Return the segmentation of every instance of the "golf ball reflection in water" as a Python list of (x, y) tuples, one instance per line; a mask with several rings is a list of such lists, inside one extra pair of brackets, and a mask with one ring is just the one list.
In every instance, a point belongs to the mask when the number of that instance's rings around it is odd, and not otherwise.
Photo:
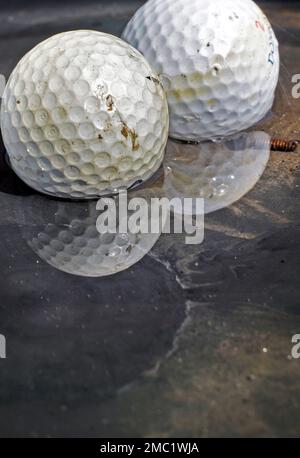
[[(27, 198), (25, 207), (33, 209), (27, 216), (27, 220), (22, 225), (22, 233), (28, 244), (41, 259), (57, 269), (71, 274), (90, 277), (99, 277), (114, 274), (126, 269), (136, 263), (148, 253), (158, 239), (160, 234), (130, 233), (119, 233), (118, 228), (121, 222), (118, 217), (118, 197), (114, 198), (117, 212), (117, 233), (100, 233), (97, 228), (97, 219), (101, 213), (96, 208), (97, 201), (84, 203), (64, 202), (49, 200), (45, 206), (45, 199), (35, 195), (30, 206)], [(129, 211), (128, 218), (133, 213)]]
[[(244, 133), (223, 141), (222, 143), (208, 142), (197, 144), (183, 144), (169, 140), (164, 165), (165, 174), (162, 192), (170, 199), (175, 197), (186, 198), (204, 198), (205, 213), (210, 213), (230, 205), (242, 197), (253, 188), (263, 173), (270, 156), (270, 137), (264, 132)], [(194, 204), (193, 213), (197, 212)]]

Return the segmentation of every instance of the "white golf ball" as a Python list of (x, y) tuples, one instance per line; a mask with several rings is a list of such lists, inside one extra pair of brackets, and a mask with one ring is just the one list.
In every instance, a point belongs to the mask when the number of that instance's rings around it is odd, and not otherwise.
[(197, 141), (227, 136), (248, 128), (262, 119), (272, 107), (275, 90), (277, 85), (280, 65), (277, 39), (268, 20), (260, 8), (251, 0), (150, 0), (140, 8), (128, 24), (123, 34), (123, 38), (142, 52), (161, 79), (167, 92), (170, 112), (170, 134), (173, 138)]
[(147, 180), (159, 167), (163, 159), (169, 128), (168, 108), (165, 93), (157, 77), (145, 59), (137, 50), (118, 38), (96, 31), (80, 30), (58, 34), (39, 44), (24, 56), (12, 72), (4, 92), (1, 113), (1, 125), (3, 138), (12, 168), (23, 181), (36, 190), (61, 197), (82, 198), (94, 198), (100, 195), (116, 192), (120, 188), (133, 186), (137, 182)]

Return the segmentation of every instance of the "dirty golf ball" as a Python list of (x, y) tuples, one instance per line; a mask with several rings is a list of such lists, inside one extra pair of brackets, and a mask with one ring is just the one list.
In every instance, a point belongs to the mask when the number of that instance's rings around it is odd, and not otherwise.
[(139, 9), (127, 26), (122, 37), (142, 52), (153, 68), (159, 75), (167, 92), (170, 112), (170, 135), (176, 139), (195, 140), (212, 139), (232, 134), (250, 127), (262, 119), (272, 107), (279, 71), (279, 60), (278, 43), (269, 21), (258, 6), (251, 0), (151, 0)]
[(145, 59), (138, 51), (118, 38), (100, 32), (79, 30), (58, 34), (39, 44), (23, 57), (11, 74), (4, 92), (1, 113), (1, 125), (3, 138), (12, 168), (23, 181), (33, 188), (44, 193), (69, 198), (94, 198), (100, 195), (116, 192), (119, 188), (130, 187), (138, 182), (146, 180), (158, 169), (162, 161), (168, 134), (168, 108), (165, 93), (157, 77)]

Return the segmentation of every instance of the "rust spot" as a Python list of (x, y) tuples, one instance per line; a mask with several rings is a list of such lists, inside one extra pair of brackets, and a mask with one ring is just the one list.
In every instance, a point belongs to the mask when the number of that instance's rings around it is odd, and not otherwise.
[(109, 94), (106, 98), (106, 103), (108, 110), (108, 111), (112, 111), (113, 109), (114, 104), (113, 97), (110, 95)]
[(132, 150), (134, 151), (138, 150), (140, 146), (137, 140), (138, 138), (138, 136), (134, 129), (130, 129), (125, 122), (123, 122), (121, 132), (123, 136), (127, 139), (129, 137), (130, 137), (132, 145)]
[(134, 151), (138, 150), (140, 145), (139, 145), (137, 141), (138, 137), (138, 136), (134, 130), (130, 131), (130, 132), (132, 143), (132, 147), (133, 151)]
[(126, 125), (124, 124), (121, 131), (122, 134), (127, 140), (128, 136), (128, 129)]

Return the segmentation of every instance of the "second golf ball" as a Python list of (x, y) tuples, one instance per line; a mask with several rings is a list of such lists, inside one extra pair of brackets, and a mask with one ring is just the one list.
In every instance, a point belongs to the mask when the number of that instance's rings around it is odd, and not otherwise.
[(133, 186), (137, 182), (146, 180), (158, 169), (162, 161), (168, 134), (168, 108), (165, 93), (157, 77), (143, 56), (128, 44), (117, 38), (103, 33), (88, 30), (66, 32), (52, 37), (38, 45), (24, 56), (11, 74), (4, 93), (1, 112), (1, 125), (3, 138), (12, 168), (26, 183), (36, 190), (61, 197), (84, 198), (94, 198), (100, 195), (115, 192), (120, 188)]
[(139, 9), (127, 26), (123, 34), (124, 39), (141, 51), (159, 75), (167, 92), (170, 111), (170, 135), (176, 139), (193, 140), (212, 139), (232, 134), (245, 129), (261, 120), (272, 107), (279, 71), (279, 60), (278, 43), (270, 23), (259, 7), (251, 0), (150, 0)]

